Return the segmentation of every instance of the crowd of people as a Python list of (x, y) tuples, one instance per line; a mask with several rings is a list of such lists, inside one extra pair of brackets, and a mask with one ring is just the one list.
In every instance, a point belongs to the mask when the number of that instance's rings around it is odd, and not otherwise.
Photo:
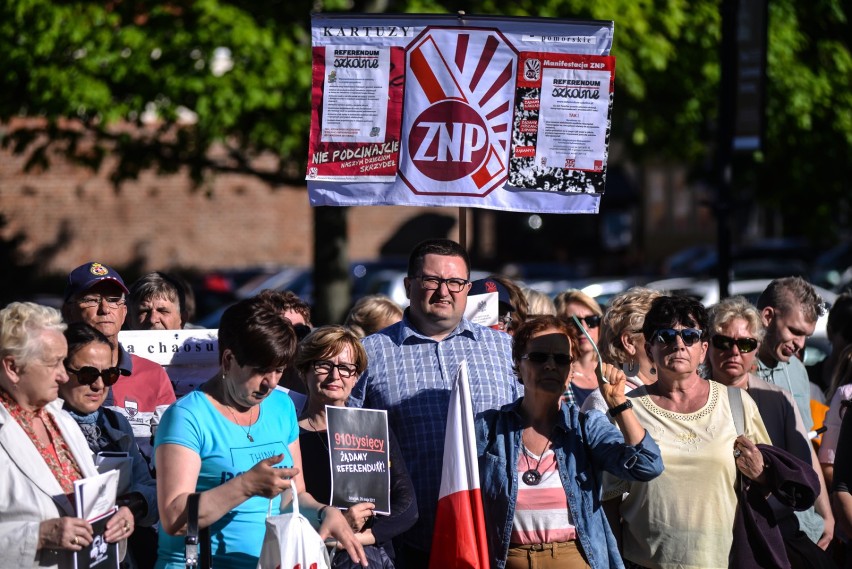
[[(342, 325), (312, 326), (309, 305), (291, 293), (268, 291), (236, 303), (223, 312), (218, 331), (218, 371), (179, 400), (163, 367), (126, 351), (117, 338), (121, 329), (177, 330), (189, 326), (191, 296), (182, 281), (164, 273), (150, 273), (128, 287), (117, 271), (102, 263), (87, 263), (69, 273), (62, 310), (15, 301), (0, 312), (0, 567), (74, 567), (74, 556), (98, 540), (119, 544), (123, 567), (135, 569), (186, 567), (185, 541), (190, 511), (209, 532), (213, 567), (257, 567), (268, 512), (286, 510), (294, 483), (302, 512), (333, 550), (332, 567), (428, 568), (438, 505), (450, 392), (463, 364), (469, 374), (489, 565), (496, 568), (593, 568), (852, 567), (852, 431), (852, 295), (841, 295), (829, 314), (828, 334), (834, 350), (819, 370), (830, 404), (820, 448), (813, 443), (812, 384), (799, 356), (825, 307), (812, 286), (798, 276), (773, 280), (754, 305), (737, 296), (707, 308), (693, 298), (637, 287), (618, 295), (604, 307), (579, 290), (566, 290), (552, 298), (496, 275), (474, 285), (466, 249), (449, 239), (431, 239), (418, 244), (410, 254), (405, 285), (410, 304), (404, 310), (384, 296), (361, 298)], [(387, 412), (390, 514), (378, 514), (371, 500), (332, 508), (331, 455), (328, 442), (330, 408), (380, 409)], [(75, 482), (97, 475), (101, 459), (119, 456), (127, 463), (114, 497), (117, 509), (100, 535), (75, 507)], [(492, 327), (476, 324), (464, 317), (469, 292), (499, 292), (499, 312)]]

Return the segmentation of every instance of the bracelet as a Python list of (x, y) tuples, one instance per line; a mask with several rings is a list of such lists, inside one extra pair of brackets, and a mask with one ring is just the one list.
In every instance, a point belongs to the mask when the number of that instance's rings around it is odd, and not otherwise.
[(323, 514), (325, 510), (325, 509), (330, 507), (329, 505), (325, 505), (321, 507), (321, 508), (317, 510), (317, 520), (320, 525), (322, 524), (324, 520), (324, 516)]
[(608, 413), (610, 417), (614, 418), (618, 415), (624, 411), (633, 407), (632, 401), (628, 399), (625, 402), (610, 409), (609, 409)]

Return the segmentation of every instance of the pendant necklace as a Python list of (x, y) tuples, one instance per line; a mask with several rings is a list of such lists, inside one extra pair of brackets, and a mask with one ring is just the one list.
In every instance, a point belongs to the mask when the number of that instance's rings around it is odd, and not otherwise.
[(250, 409), (249, 421), (248, 430), (244, 429), (242, 425), (240, 425), (234, 412), (229, 405), (228, 409), (234, 419), (234, 421), (241, 429), (245, 431), (246, 437), (248, 441), (253, 443), (255, 439), (251, 436), (250, 432), (254, 422), (252, 419), (252, 414), (253, 408)]
[(529, 486), (536, 486), (542, 481), (542, 475), (539, 469), (543, 458), (549, 446), (553, 431), (552, 430), (543, 449), (537, 460), (535, 468), (532, 468), (529, 453), (530, 452), (522, 441), (524, 456), (527, 462), (528, 470), (523, 473), (522, 478), (523, 482)]
[(325, 439), (320, 433), (318, 429), (314, 424), (311, 418), (309, 416), (308, 418), (308, 422), (314, 432), (319, 438), (323, 447), (325, 448), (328, 453), (329, 449), (325, 441)]

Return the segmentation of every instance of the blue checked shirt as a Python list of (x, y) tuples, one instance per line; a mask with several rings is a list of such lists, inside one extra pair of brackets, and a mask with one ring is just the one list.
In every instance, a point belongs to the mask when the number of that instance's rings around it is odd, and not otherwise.
[(363, 344), (368, 356), (368, 365), (349, 397), (349, 406), (387, 410), (390, 428), (395, 432), (413, 483), (418, 503), (419, 521), (403, 538), (408, 545), (426, 551), (430, 550), (441, 477), (445, 433), (450, 393), (462, 360), (467, 360), (474, 413), (497, 408), (522, 396), (522, 389), (512, 369), (510, 336), (463, 319), (452, 333), (439, 342), (414, 330), (406, 312), (402, 321), (364, 339)]

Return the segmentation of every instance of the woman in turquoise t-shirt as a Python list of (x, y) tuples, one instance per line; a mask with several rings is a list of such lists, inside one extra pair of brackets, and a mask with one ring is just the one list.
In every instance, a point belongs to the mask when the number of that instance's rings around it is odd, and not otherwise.
[(296, 338), (290, 323), (268, 302), (255, 297), (238, 302), (223, 314), (219, 331), (220, 374), (171, 406), (163, 416), (156, 437), (156, 458), (159, 506), (162, 526), (159, 539), (157, 568), (185, 567), (185, 549), (184, 540), (187, 497), (194, 492), (200, 492), (199, 525), (210, 528), (213, 566), (254, 569), (257, 565), (265, 529), (264, 521), (271, 498), (274, 513), (280, 508), (281, 493), (288, 488), (290, 477), (296, 482), (301, 510), (311, 520), (321, 520), (319, 531), (322, 537), (334, 537), (344, 544), (354, 561), (366, 564), (364, 553), (343, 515), (335, 508), (325, 507), (304, 491), (296, 415), (289, 397), (275, 388), (295, 352)]

